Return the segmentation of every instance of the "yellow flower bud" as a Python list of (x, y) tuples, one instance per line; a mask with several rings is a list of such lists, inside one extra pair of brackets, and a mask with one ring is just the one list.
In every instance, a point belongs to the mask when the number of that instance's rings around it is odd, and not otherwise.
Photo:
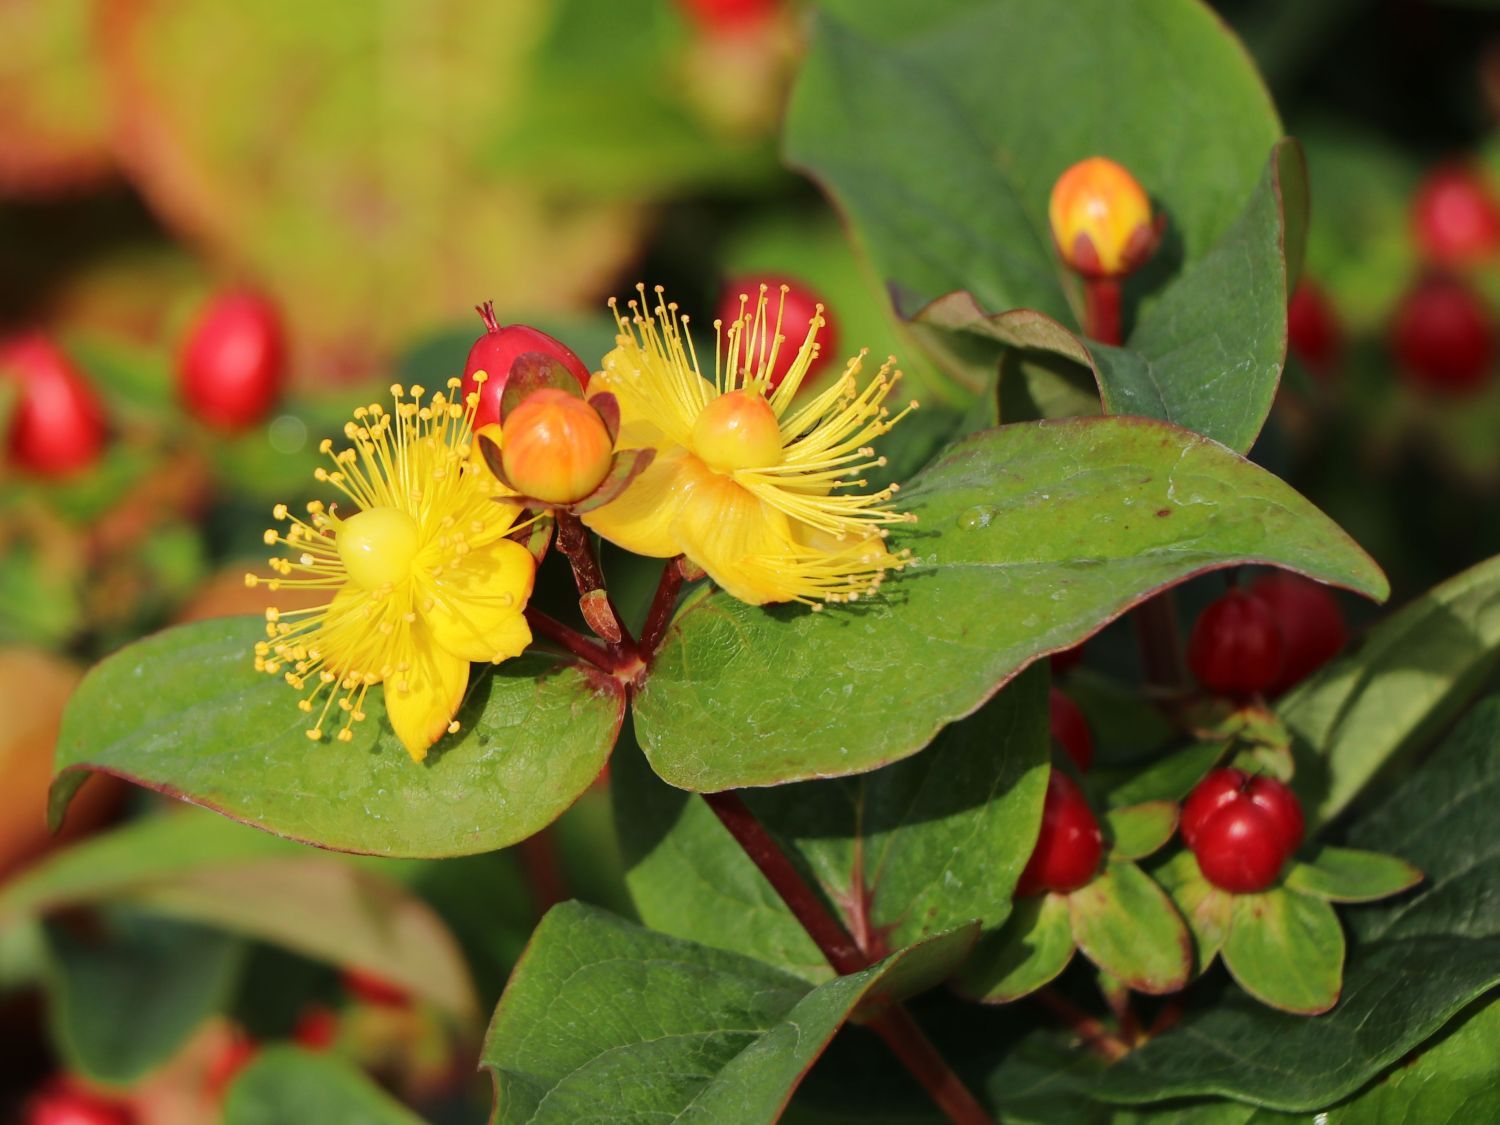
[(552, 504), (571, 504), (592, 494), (610, 471), (614, 446), (607, 428), (596, 410), (585, 401), (562, 390), (547, 388), (535, 391), (510, 411), (502, 426), (501, 463), (511, 485), (524, 495)]
[(711, 468), (720, 472), (769, 467), (779, 464), (783, 456), (782, 436), (777, 416), (760, 391), (741, 389), (727, 392), (710, 401), (696, 420), (692, 432), (692, 450)]
[(1080, 161), (1063, 172), (1054, 185), (1049, 204), (1049, 218), (1053, 236), (1063, 261), (1072, 269), (1091, 279), (1116, 278), (1133, 272), (1152, 254), (1159, 239), (1159, 228), (1154, 224), (1149, 197), (1136, 179), (1123, 166), (1107, 158), (1095, 156)]

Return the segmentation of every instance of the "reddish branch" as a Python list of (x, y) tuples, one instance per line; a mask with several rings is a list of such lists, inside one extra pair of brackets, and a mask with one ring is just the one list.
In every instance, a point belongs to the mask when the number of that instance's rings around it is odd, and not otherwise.
[(618, 644), (627, 637), (617, 609), (608, 596), (604, 576), (587, 531), (575, 515), (560, 510), (556, 512), (556, 546), (569, 561), (581, 599), (580, 606), (591, 628), (611, 644)]
[(1079, 1039), (1107, 1061), (1114, 1062), (1128, 1054), (1130, 1049), (1124, 1042), (1114, 1035), (1098, 1020), (1051, 988), (1044, 988), (1033, 994), (1036, 1000), (1046, 1007), (1077, 1035)]
[(649, 661), (656, 651), (664, 637), (676, 605), (677, 597), (684, 580), (681, 558), (668, 560), (661, 576), (641, 632), (639, 650), (645, 660)]
[(584, 636), (575, 630), (533, 607), (529, 606), (524, 611), (525, 618), (533, 631), (551, 641), (571, 654), (609, 673), (614, 673), (619, 665), (614, 653), (603, 645)]

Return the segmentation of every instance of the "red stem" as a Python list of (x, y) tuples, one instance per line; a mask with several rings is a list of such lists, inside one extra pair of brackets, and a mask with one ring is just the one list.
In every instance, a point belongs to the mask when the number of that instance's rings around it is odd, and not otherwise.
[(642, 629), (639, 650), (644, 660), (650, 661), (663, 639), (675, 608), (678, 594), (683, 583), (683, 575), (679, 559), (670, 559), (665, 565)]
[(1115, 346), (1122, 345), (1121, 288), (1119, 280), (1112, 278), (1085, 279), (1085, 329), (1088, 336), (1103, 343)]
[(1129, 1053), (1129, 1047), (1122, 1041), (1107, 1030), (1101, 1022), (1050, 988), (1043, 988), (1032, 995), (1036, 1000), (1046, 1007), (1077, 1035), (1087, 1045), (1107, 1061), (1114, 1062)]
[(568, 626), (529, 605), (523, 613), (532, 630), (555, 643), (570, 653), (602, 670), (612, 674), (617, 671), (618, 663), (613, 653), (602, 645), (584, 636)]
[[(617, 608), (608, 596), (604, 576), (586, 529), (574, 514), (559, 509), (555, 514), (556, 522), (556, 544), (559, 550), (568, 560), (580, 595), (585, 596), (602, 590), (607, 608), (606, 622), (612, 622), (615, 637), (605, 636), (605, 640), (613, 644), (628, 639), (629, 635), (625, 629)], [(610, 624), (603, 624), (604, 632), (610, 632)]]
[[(846, 929), (802, 877), (783, 850), (735, 792), (704, 793), (702, 797), (789, 908), (834, 969), (842, 975), (860, 971), (874, 962), (855, 942)], [(868, 1021), (867, 1025), (878, 1034), (955, 1125), (992, 1125), (993, 1119), (942, 1057), (905, 1008), (894, 1002)]]
[(550, 828), (544, 828), (519, 843), (520, 859), (540, 914), (544, 914), (553, 906), (571, 897), (561, 861)]

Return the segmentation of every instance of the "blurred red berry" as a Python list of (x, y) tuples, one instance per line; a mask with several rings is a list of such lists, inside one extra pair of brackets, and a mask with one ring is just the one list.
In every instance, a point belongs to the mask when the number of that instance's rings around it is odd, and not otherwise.
[(473, 424), (476, 431), (486, 425), (500, 423), (500, 404), (513, 362), (525, 353), (539, 353), (556, 359), (578, 382), (580, 388), (586, 388), (590, 378), (590, 370), (573, 351), (552, 336), (525, 325), (500, 325), (495, 317), (492, 301), (477, 307), (487, 329), (471, 347), (464, 369), (463, 393), (466, 397), (480, 385), (475, 382), (476, 372), (485, 371), (486, 379), (479, 391), (480, 397)]
[(718, 34), (745, 31), (762, 25), (770, 19), (781, 6), (782, 0), (679, 0), (680, 6), (687, 16), (705, 31)]
[(1085, 716), (1075, 701), (1054, 686), (1050, 689), (1049, 702), (1050, 732), (1052, 738), (1065, 750), (1080, 772), (1087, 772), (1092, 763), (1094, 752), (1093, 738)]
[(1095, 877), (1103, 854), (1103, 838), (1097, 822), (1082, 792), (1073, 781), (1056, 768), (1050, 772), (1038, 840), (1018, 883), (1016, 895), (1023, 897), (1045, 892), (1067, 893), (1086, 885)]
[(251, 1061), (259, 1051), (259, 1043), (243, 1035), (237, 1033), (211, 1061), (208, 1067), (205, 1080), (208, 1088), (215, 1097), (221, 1097), (235, 1078)]
[(1207, 774), (1194, 788), (1183, 805), (1178, 825), (1184, 842), (1190, 848), (1194, 847), (1200, 829), (1207, 818), (1226, 805), (1240, 798), (1249, 782), (1249, 775), (1239, 769), (1229, 768), (1218, 768)]
[(1393, 347), (1401, 369), (1410, 381), (1428, 390), (1461, 394), (1479, 389), (1491, 375), (1495, 349), (1494, 328), (1489, 311), (1471, 287), (1450, 277), (1432, 277), (1418, 284), (1403, 299), (1395, 314), (1392, 335)]
[(23, 1114), (24, 1125), (136, 1125), (136, 1116), (128, 1105), (87, 1091), (64, 1075), (51, 1081), (27, 1101)]
[(37, 476), (62, 477), (81, 471), (95, 463), (103, 449), (106, 436), (105, 412), (99, 399), (77, 367), (53, 341), (37, 331), (0, 341), (0, 378), (14, 385), (15, 396), (8, 434), (8, 457), (14, 466)]
[(243, 429), (262, 421), (280, 399), (286, 380), (286, 342), (280, 313), (272, 302), (258, 293), (235, 289), (214, 297), (202, 310), (186, 336), (178, 360), (178, 390), (184, 404), (195, 417), (212, 426), (231, 431)]
[[(817, 334), (818, 353), (804, 378), (804, 385), (825, 369), (836, 358), (839, 337), (836, 324), (826, 302), (811, 288), (794, 278), (770, 274), (750, 274), (730, 278), (721, 289), (716, 315), (726, 328), (744, 314), (753, 318), (761, 286), (766, 286), (767, 315), (770, 329), (774, 329), (780, 315), (780, 334), (784, 337), (770, 371), (771, 388), (778, 387), (785, 378), (806, 337), (809, 326), (821, 305), (824, 323)], [(768, 330), (765, 338), (769, 346), (772, 333)], [(788, 288), (783, 297), (781, 290), (783, 284)]]
[(1274, 882), (1289, 854), (1282, 845), (1276, 820), (1269, 812), (1247, 799), (1237, 799), (1220, 808), (1207, 818), (1198, 830), (1193, 851), (1203, 876), (1216, 887), (1234, 893), (1251, 893), (1264, 890)]
[(1275, 681), (1281, 670), (1284, 643), (1271, 610), (1262, 602), (1237, 589), (1230, 591), (1208, 606), (1196, 621), (1189, 641), (1188, 660), (1192, 673), (1205, 688), (1219, 694), (1234, 696), (1251, 695), (1265, 690)]
[(346, 968), (342, 974), (342, 982), (346, 990), (353, 996), (369, 1004), (388, 1007), (407, 1007), (410, 1003), (410, 995), (404, 988), (376, 975), (356, 968)]
[(1336, 311), (1323, 290), (1309, 279), (1302, 279), (1293, 295), (1288, 310), (1288, 341), (1290, 350), (1313, 374), (1328, 375), (1336, 365), (1342, 350), (1342, 332)]
[(1433, 263), (1449, 266), (1469, 264), (1493, 256), (1500, 248), (1500, 207), (1485, 180), (1475, 169), (1459, 164), (1442, 166), (1427, 176), (1413, 197), (1411, 217), (1413, 231), (1419, 251)]
[(292, 1040), (300, 1046), (313, 1051), (327, 1050), (336, 1040), (338, 1032), (338, 1018), (336, 1013), (326, 1006), (315, 1005), (307, 1008), (300, 1014), (292, 1033)]
[(1288, 856), (1301, 845), (1305, 830), (1305, 821), (1299, 800), (1288, 786), (1273, 777), (1258, 776), (1251, 779), (1245, 789), (1245, 793), (1249, 800), (1268, 814), (1274, 823), (1278, 841)]
[(1250, 585), (1249, 594), (1269, 607), (1282, 635), (1284, 648), (1281, 672), (1268, 690), (1275, 695), (1291, 688), (1338, 655), (1347, 643), (1347, 630), (1336, 598), (1328, 587), (1298, 575), (1283, 571), (1271, 571), (1259, 575)]

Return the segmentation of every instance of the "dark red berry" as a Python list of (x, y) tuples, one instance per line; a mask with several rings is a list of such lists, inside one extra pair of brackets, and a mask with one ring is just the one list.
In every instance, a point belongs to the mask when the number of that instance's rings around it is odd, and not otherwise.
[(330, 1048), (338, 1036), (338, 1016), (330, 1008), (320, 1005), (307, 1007), (300, 1015), (293, 1030), (292, 1038), (295, 1043), (309, 1050), (320, 1051)]
[(1050, 690), (1049, 701), (1050, 731), (1052, 739), (1065, 750), (1080, 772), (1086, 772), (1091, 766), (1094, 754), (1093, 738), (1085, 716), (1075, 701), (1054, 686)]
[(25, 1107), (23, 1120), (26, 1125), (135, 1125), (136, 1116), (129, 1106), (86, 1090), (68, 1078), (62, 1077), (53, 1080), (30, 1098)]
[(1183, 805), (1179, 821), (1179, 828), (1185, 844), (1190, 848), (1194, 847), (1200, 830), (1207, 818), (1228, 804), (1241, 798), (1250, 779), (1245, 772), (1232, 768), (1220, 768), (1211, 771), (1195, 787)]
[(1206, 608), (1195, 623), (1189, 642), (1188, 661), (1193, 674), (1204, 687), (1213, 692), (1233, 696), (1251, 695), (1266, 689), (1275, 681), (1281, 670), (1284, 642), (1271, 610), (1262, 602), (1234, 588)]
[[(766, 286), (766, 312), (769, 322), (765, 338), (768, 347), (780, 314), (780, 333), (784, 338), (777, 350), (775, 361), (770, 370), (770, 385), (777, 388), (785, 378), (807, 335), (810, 324), (821, 305), (824, 323), (817, 333), (818, 353), (809, 367), (804, 385), (825, 369), (837, 357), (838, 331), (827, 305), (807, 284), (790, 277), (768, 274), (751, 274), (730, 278), (721, 291), (716, 313), (726, 328), (744, 314), (753, 317), (761, 286)], [(783, 298), (781, 290), (783, 284), (788, 288)]]
[(39, 476), (65, 477), (93, 465), (103, 450), (106, 437), (105, 413), (98, 397), (69, 357), (45, 335), (35, 332), (0, 341), (0, 378), (13, 384), (15, 396), (8, 436), (8, 458), (15, 467)]
[(1245, 791), (1250, 801), (1259, 807), (1271, 817), (1277, 832), (1277, 838), (1284, 852), (1289, 855), (1295, 851), (1302, 841), (1305, 829), (1304, 816), (1298, 799), (1289, 787), (1274, 778), (1263, 776), (1257, 776), (1249, 781)]
[(1018, 883), (1016, 894), (1022, 897), (1050, 891), (1065, 893), (1078, 889), (1091, 881), (1097, 872), (1103, 853), (1103, 838), (1097, 822), (1078, 786), (1059, 770), (1053, 769), (1050, 774), (1038, 840)]
[(464, 369), (463, 395), (467, 396), (476, 389), (475, 374), (481, 370), (486, 373), (473, 423), (474, 430), (500, 422), (500, 402), (513, 364), (518, 357), (527, 353), (540, 353), (556, 359), (578, 382), (580, 389), (586, 388), (590, 378), (590, 371), (580, 358), (562, 342), (537, 329), (521, 324), (502, 326), (497, 322), (491, 301), (476, 307), (487, 328), (471, 347)]
[(782, 0), (679, 0), (680, 5), (686, 14), (704, 30), (711, 33), (722, 34), (748, 30), (764, 24), (780, 8)]
[(1329, 374), (1336, 365), (1342, 351), (1342, 332), (1336, 311), (1323, 291), (1312, 281), (1303, 279), (1290, 300), (1288, 311), (1288, 347), (1308, 369), (1320, 376)]
[(178, 360), (178, 390), (184, 404), (195, 417), (211, 426), (230, 431), (245, 429), (263, 420), (276, 404), (283, 392), (287, 371), (285, 333), (278, 308), (261, 294), (237, 289), (215, 296), (202, 310), (186, 336)]
[(1420, 253), (1439, 265), (1462, 265), (1484, 260), (1500, 250), (1500, 207), (1483, 178), (1474, 169), (1454, 163), (1435, 170), (1422, 183), (1413, 198), (1411, 218), (1413, 231)]
[(1392, 343), (1401, 370), (1413, 384), (1431, 391), (1460, 394), (1474, 391), (1486, 383), (1491, 373), (1495, 350), (1494, 329), (1488, 309), (1469, 286), (1453, 278), (1433, 277), (1422, 282), (1404, 297), (1394, 316)]
[(1237, 799), (1220, 808), (1204, 820), (1197, 832), (1193, 851), (1203, 876), (1216, 887), (1235, 893), (1250, 893), (1264, 890), (1274, 882), (1288, 855), (1280, 839), (1280, 828), (1275, 818), (1263, 808), (1248, 799)]
[(1049, 657), (1050, 668), (1054, 676), (1063, 676), (1081, 663), (1084, 652), (1084, 645), (1080, 644), (1072, 648), (1053, 653)]
[(1250, 584), (1249, 593), (1269, 607), (1282, 634), (1284, 649), (1281, 672), (1268, 690), (1274, 694), (1280, 694), (1300, 682), (1339, 654), (1347, 642), (1347, 630), (1337, 601), (1328, 587), (1298, 575), (1283, 571), (1270, 571), (1260, 575)]
[(410, 1003), (410, 994), (402, 987), (374, 974), (355, 968), (344, 969), (341, 980), (346, 990), (353, 996), (369, 1004), (386, 1007), (407, 1007)]

